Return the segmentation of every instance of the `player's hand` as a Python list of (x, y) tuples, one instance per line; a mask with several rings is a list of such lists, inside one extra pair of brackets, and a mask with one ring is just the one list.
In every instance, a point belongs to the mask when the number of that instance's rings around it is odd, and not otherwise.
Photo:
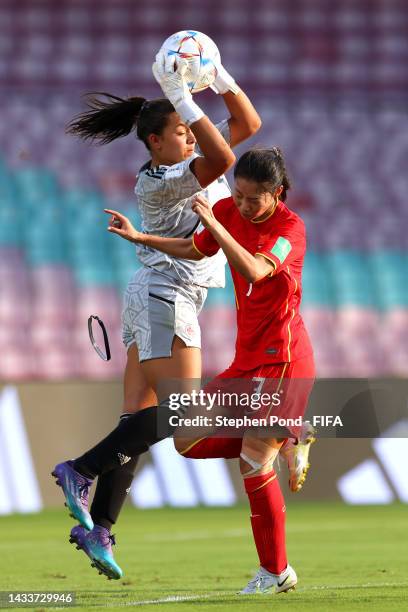
[(192, 209), (198, 216), (203, 226), (209, 229), (213, 228), (218, 222), (213, 213), (212, 208), (210, 204), (207, 199), (200, 195), (196, 195), (193, 199), (192, 205)]
[(192, 95), (187, 84), (186, 75), (188, 64), (185, 59), (178, 59), (176, 68), (174, 56), (169, 56), (160, 50), (152, 67), (153, 75), (160, 86), (165, 96), (171, 103), (183, 121), (189, 125), (201, 119), (204, 115), (203, 111), (199, 107), (193, 100)]
[(143, 241), (144, 234), (136, 230), (129, 219), (127, 217), (116, 211), (108, 209), (104, 209), (104, 212), (111, 215), (109, 222), (108, 231), (114, 233), (131, 242), (136, 243), (142, 243)]
[(223, 95), (230, 91), (235, 94), (239, 93), (239, 88), (233, 77), (231, 76), (223, 66), (219, 57), (219, 60), (214, 61), (214, 65), (217, 71), (217, 74), (214, 83), (210, 87), (215, 93)]
[(185, 76), (188, 65), (186, 60), (180, 58), (177, 62), (177, 68), (175, 65), (175, 60), (174, 56), (169, 56), (160, 51), (156, 56), (156, 60), (152, 67), (153, 75), (160, 86), (164, 94), (175, 107), (183, 101), (191, 100), (192, 96), (187, 84)]

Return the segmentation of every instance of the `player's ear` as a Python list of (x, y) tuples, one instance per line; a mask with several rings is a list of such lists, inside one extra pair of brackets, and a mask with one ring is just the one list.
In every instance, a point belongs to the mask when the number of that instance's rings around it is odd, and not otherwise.
[(274, 196), (278, 198), (279, 198), (283, 191), (283, 185), (281, 185), (275, 192)]
[(154, 133), (148, 135), (147, 139), (150, 151), (151, 150), (159, 150), (160, 144), (160, 137), (156, 134), (152, 134)]

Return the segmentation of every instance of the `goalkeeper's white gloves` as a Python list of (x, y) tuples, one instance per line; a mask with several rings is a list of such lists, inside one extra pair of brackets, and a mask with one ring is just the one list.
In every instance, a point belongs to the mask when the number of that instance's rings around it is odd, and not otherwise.
[(236, 95), (240, 89), (234, 79), (227, 71), (223, 66), (220, 61), (214, 61), (214, 65), (217, 71), (217, 74), (214, 83), (210, 87), (215, 93), (223, 95), (230, 91)]
[(181, 118), (188, 126), (205, 116), (203, 112), (198, 105), (194, 102), (186, 81), (185, 75), (188, 65), (186, 60), (182, 59), (177, 59), (177, 68), (175, 71), (175, 58), (160, 51), (156, 56), (156, 60), (152, 67), (153, 75), (160, 86), (166, 98), (170, 101)]

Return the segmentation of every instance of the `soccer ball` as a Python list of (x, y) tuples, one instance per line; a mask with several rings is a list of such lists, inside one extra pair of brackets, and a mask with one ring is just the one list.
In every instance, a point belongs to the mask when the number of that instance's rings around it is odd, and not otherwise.
[(202, 91), (211, 86), (215, 79), (217, 74), (215, 63), (220, 61), (220, 54), (218, 49), (214, 42), (206, 35), (200, 32), (191, 30), (177, 32), (165, 40), (160, 50), (168, 56), (174, 56), (176, 70), (177, 66), (177, 58), (183, 58), (187, 60), (188, 64), (186, 75), (188, 86), (192, 94)]

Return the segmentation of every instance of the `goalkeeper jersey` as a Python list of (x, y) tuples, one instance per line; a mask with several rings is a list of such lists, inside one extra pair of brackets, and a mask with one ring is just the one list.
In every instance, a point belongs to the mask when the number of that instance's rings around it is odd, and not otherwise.
[[(150, 162), (141, 167), (135, 189), (139, 211), (141, 216), (143, 232), (163, 237), (186, 238), (191, 237), (200, 226), (199, 218), (191, 209), (193, 196), (199, 193), (205, 196), (211, 204), (231, 194), (227, 180), (223, 175), (203, 190), (190, 167), (191, 161), (201, 153), (197, 146), (196, 152), (188, 159), (172, 166), (161, 165), (157, 167), (151, 167)], [(136, 245), (137, 255), (142, 264), (156, 269), (179, 279), (185, 283), (191, 283), (206, 287), (223, 287), (225, 283), (225, 257), (221, 251), (216, 257), (199, 261), (185, 260), (168, 255), (143, 245)], [(227, 142), (231, 141), (228, 122), (225, 120), (216, 126)]]
[[(300, 217), (288, 209), (283, 202), (279, 202), (273, 214), (262, 222), (247, 220), (240, 215), (232, 197), (219, 201), (214, 207), (214, 215), (238, 243), (253, 255), (260, 254), (272, 262), (274, 269), (273, 273), (253, 284), (249, 283), (231, 265), (231, 271), (236, 295), (237, 311), (237, 329), (236, 352), (233, 365), (242, 370), (250, 370), (264, 364), (290, 362), (312, 354), (312, 347), (299, 310), (301, 299), (301, 275), (306, 245), (305, 226)], [(208, 229), (204, 229), (194, 234), (192, 243), (199, 252), (211, 258), (220, 248), (216, 240)]]

